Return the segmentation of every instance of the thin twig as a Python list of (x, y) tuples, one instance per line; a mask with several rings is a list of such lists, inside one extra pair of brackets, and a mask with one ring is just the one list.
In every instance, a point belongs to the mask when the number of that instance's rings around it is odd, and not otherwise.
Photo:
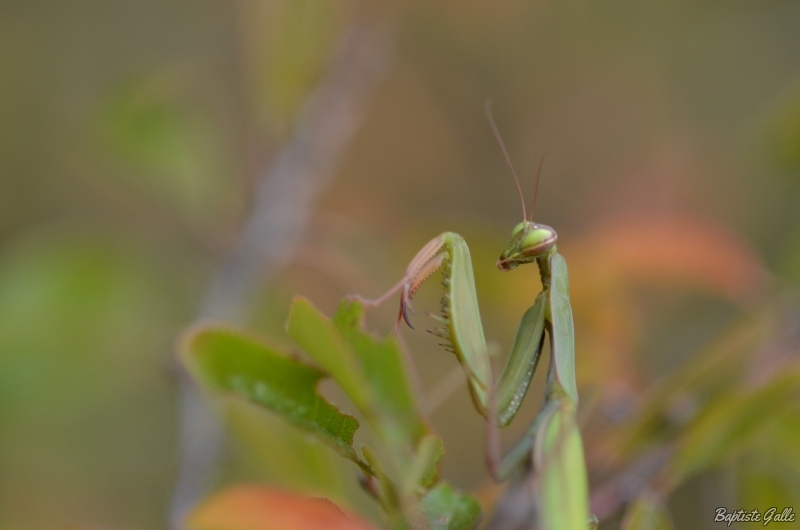
[(605, 482), (597, 486), (591, 494), (591, 511), (602, 521), (611, 516), (647, 488), (652, 486), (652, 482), (670, 460), (674, 451), (666, 445), (653, 450), (637, 460)]
[[(344, 37), (340, 51), (329, 73), (307, 102), (297, 120), (293, 136), (258, 180), (252, 212), (232, 253), (221, 264), (204, 297), (198, 313), (198, 319), (219, 319), (245, 323), (258, 290), (292, 259), (308, 224), (314, 203), (335, 175), (339, 160), (365, 117), (377, 88), (387, 69), (390, 54), (387, 28), (380, 24), (354, 24)], [(182, 530), (184, 516), (206, 493), (217, 470), (224, 440), (223, 428), (187, 374), (182, 373), (180, 414), (180, 470), (170, 509), (170, 529)]]

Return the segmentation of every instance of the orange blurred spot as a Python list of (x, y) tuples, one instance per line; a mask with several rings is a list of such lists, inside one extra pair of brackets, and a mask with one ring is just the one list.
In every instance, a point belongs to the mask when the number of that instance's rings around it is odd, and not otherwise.
[(672, 216), (631, 218), (598, 227), (582, 240), (570, 242), (566, 249), (574, 284), (577, 276), (581, 283), (597, 281), (597, 276), (608, 279), (612, 277), (619, 282), (654, 285), (668, 287), (681, 286), (698, 288), (710, 291), (744, 305), (763, 292), (769, 277), (762, 261), (747, 242), (736, 233), (717, 222), (704, 216), (682, 214)]
[[(581, 383), (601, 383), (604, 389), (604, 402), (629, 404), (633, 395), (644, 386), (639, 359), (635, 355), (636, 346), (643, 332), (643, 315), (636, 294), (640, 289), (662, 289), (706, 292), (729, 300), (745, 309), (758, 303), (767, 290), (771, 278), (760, 257), (743, 238), (729, 228), (705, 216), (688, 214), (630, 217), (597, 225), (584, 237), (570, 239), (559, 245), (569, 264), (571, 295), (576, 318), (582, 325), (579, 353)], [(592, 353), (582, 355), (581, 348)]]
[(255, 486), (237, 486), (224, 491), (201, 504), (187, 519), (187, 526), (192, 530), (374, 530), (374, 526), (360, 518), (347, 514), (331, 501), (323, 498), (310, 498), (278, 489)]

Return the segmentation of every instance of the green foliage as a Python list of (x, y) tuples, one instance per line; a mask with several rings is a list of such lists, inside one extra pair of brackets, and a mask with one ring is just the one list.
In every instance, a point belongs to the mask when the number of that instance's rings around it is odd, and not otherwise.
[(740, 393), (735, 391), (709, 404), (694, 422), (682, 432), (678, 442), (679, 448), (669, 467), (670, 481), (676, 484), (698, 470), (718, 464), (742, 452), (753, 444), (755, 438), (768, 432), (768, 428), (771, 424), (784, 418), (787, 413), (796, 408), (795, 404), (800, 393), (800, 374), (790, 371), (779, 375), (754, 391)]
[[(438, 482), (438, 465), (444, 453), (441, 441), (430, 429), (419, 411), (396, 337), (376, 338), (362, 330), (363, 308), (359, 302), (343, 301), (332, 320), (327, 318), (305, 298), (297, 298), (291, 308), (287, 324), (289, 334), (317, 364), (319, 368), (287, 355), (247, 335), (227, 328), (201, 327), (190, 332), (181, 355), (191, 373), (215, 394), (237, 396), (278, 415), (286, 421), (309, 433), (358, 465), (365, 478), (366, 487), (384, 509), (391, 526), (401, 528), (409, 524), (410, 514), (422, 513), (431, 528), (464, 529), (474, 528), (482, 513), (475, 501)], [(329, 375), (338, 384), (376, 433), (375, 448), (364, 446), (360, 454), (353, 446), (353, 436), (359, 425), (355, 418), (339, 411), (317, 392), (318, 382)]]
[(468, 530), (476, 527), (482, 516), (481, 508), (475, 500), (470, 497), (460, 494), (444, 483), (430, 491), (421, 501), (421, 508), (426, 520), (430, 522), (430, 530)]
[(402, 358), (402, 353), (395, 337), (388, 337), (380, 341), (362, 331), (363, 309), (360, 303), (343, 301), (333, 318), (329, 320), (304, 298), (297, 298), (291, 308), (287, 328), (289, 335), (322, 367), (334, 377), (353, 402), (386, 439), (396, 446), (414, 448), (428, 429), (421, 417)]
[(318, 381), (326, 374), (318, 369), (290, 358), (262, 343), (230, 330), (207, 328), (202, 328), (192, 334), (185, 349), (187, 353), (184, 357), (193, 374), (213, 391), (229, 393), (240, 396), (281, 415), (288, 421), (310, 432), (345, 457), (361, 464), (352, 445), (354, 434), (359, 425), (355, 418), (342, 413), (317, 393), (316, 388)]
[[(17, 495), (44, 507), (46, 497), (53, 495), (61, 513), (88, 498), (99, 505), (117, 503), (120, 488), (141, 487), (143, 492), (133, 494), (144, 506), (159, 502), (161, 485), (170, 479), (171, 458), (168, 450), (156, 451), (152, 448), (170, 445), (175, 417), (166, 405), (174, 396), (162, 365), (167, 366), (175, 327), (181, 325), (172, 289), (180, 284), (180, 279), (154, 267), (137, 245), (105, 230), (88, 230), (78, 224), (63, 223), (56, 229), (41, 228), (4, 246), (0, 255), (0, 466), (5, 484), (14, 484), (13, 491), (1, 488), (0, 495)], [(47, 510), (30, 511), (26, 504), (10, 501), (8, 496), (0, 500), (0, 528), (46, 527)], [(118, 516), (140, 521), (142, 527), (158, 524), (142, 507), (119, 506)]]
[[(758, 346), (776, 331), (776, 308), (768, 307), (761, 312), (749, 314), (735, 322), (708, 345), (700, 350), (689, 360), (661, 379), (648, 394), (637, 415), (626, 427), (625, 440), (622, 445), (625, 452), (634, 452), (679, 434), (685, 426), (676, 415), (680, 416), (681, 409), (690, 409), (697, 403), (704, 403), (717, 399), (724, 404), (731, 388), (739, 385), (748, 367), (747, 360)], [(687, 410), (684, 415), (691, 415), (692, 410)]]
[(220, 140), (220, 124), (214, 120), (201, 96), (191, 92), (191, 81), (183, 71), (155, 71), (149, 75), (135, 78), (115, 90), (105, 103), (94, 124), (95, 148), (103, 151), (103, 166), (120, 166), (105, 172), (146, 197), (173, 210), (184, 222), (197, 227), (205, 227), (210, 211), (218, 215), (225, 211), (236, 197), (224, 167), (224, 145)]
[(336, 38), (342, 23), (344, 4), (338, 1), (320, 3), (309, 0), (296, 0), (289, 2), (276, 2), (260, 10), (268, 12), (261, 14), (267, 26), (263, 30), (263, 49), (258, 51), (264, 55), (257, 86), (261, 89), (259, 96), (265, 99), (264, 114), (272, 119), (277, 127), (285, 130), (297, 114), (302, 104), (307, 100), (309, 92), (314, 88), (331, 58), (331, 50), (335, 49)]
[(630, 505), (625, 519), (622, 524), (622, 530), (673, 530), (674, 528), (671, 518), (662, 499), (651, 492), (645, 492), (637, 497)]
[(795, 172), (800, 168), (800, 90), (796, 87), (792, 87), (791, 94), (778, 104), (774, 114), (768, 136), (768, 146), (774, 159), (783, 169)]
[(738, 477), (738, 508), (758, 508), (762, 513), (771, 506), (792, 506), (790, 501), (800, 489), (800, 455), (797, 448), (797, 438), (800, 431), (797, 400), (800, 395), (800, 377), (797, 364), (785, 352), (793, 346), (776, 338), (782, 335), (781, 325), (786, 309), (781, 303), (772, 302), (746, 315), (726, 328), (706, 347), (661, 380), (660, 384), (647, 396), (639, 411), (623, 429), (620, 450), (625, 457), (662, 452), (667, 457), (644, 482), (653, 489), (629, 504), (623, 529), (652, 528), (673, 528), (665, 503), (673, 492), (687, 484), (688, 479), (709, 470), (726, 466)]

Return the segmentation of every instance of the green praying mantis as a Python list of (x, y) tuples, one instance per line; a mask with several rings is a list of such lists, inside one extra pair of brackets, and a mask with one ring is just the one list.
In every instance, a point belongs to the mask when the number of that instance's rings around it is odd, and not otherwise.
[[(379, 305), (399, 291), (400, 304), (395, 331), (403, 320), (412, 328), (408, 313), (415, 293), (437, 270), (442, 269), (444, 290), (440, 315), (430, 315), (441, 323), (443, 327), (429, 331), (447, 341), (443, 345), (454, 354), (465, 372), (471, 397), (477, 411), (487, 419), (487, 461), (490, 473), (498, 481), (512, 478), (517, 491), (529, 491), (530, 495), (523, 495), (526, 517), (535, 514), (537, 528), (549, 530), (572, 530), (596, 527), (596, 519), (589, 515), (588, 484), (581, 438), (576, 419), (578, 396), (575, 374), (573, 317), (570, 302), (567, 264), (556, 248), (557, 232), (549, 226), (533, 222), (533, 205), (528, 218), (519, 182), (487, 102), (486, 111), (489, 122), (512, 173), (522, 205), (523, 220), (513, 228), (511, 238), (496, 265), (502, 272), (533, 262), (538, 266), (543, 288), (521, 319), (512, 348), (498, 381), (494, 381), (478, 305), (469, 250), (463, 238), (454, 232), (445, 232), (428, 242), (411, 261), (399, 282), (379, 298), (371, 300), (357, 297), (366, 307)], [(551, 357), (547, 377), (544, 404), (527, 432), (505, 456), (501, 455), (498, 425), (504, 427), (511, 423), (522, 403), (541, 356), (546, 333), (549, 339)]]

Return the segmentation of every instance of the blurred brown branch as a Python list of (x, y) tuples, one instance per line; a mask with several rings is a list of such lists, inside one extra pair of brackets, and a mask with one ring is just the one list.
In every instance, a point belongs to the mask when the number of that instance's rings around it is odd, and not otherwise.
[[(251, 214), (233, 251), (220, 265), (201, 303), (197, 319), (213, 318), (236, 322), (245, 322), (258, 289), (291, 260), (308, 224), (314, 202), (322, 193), (335, 175), (339, 160), (366, 116), (376, 90), (387, 69), (390, 53), (388, 28), (382, 23), (359, 21), (346, 31), (338, 54), (328, 74), (306, 103), (297, 120), (293, 136), (263, 173), (258, 181)], [(216, 469), (224, 439), (223, 428), (186, 374), (182, 374), (181, 389), (180, 450), (181, 466), (170, 509), (170, 529), (182, 529), (184, 516), (206, 492)]]

